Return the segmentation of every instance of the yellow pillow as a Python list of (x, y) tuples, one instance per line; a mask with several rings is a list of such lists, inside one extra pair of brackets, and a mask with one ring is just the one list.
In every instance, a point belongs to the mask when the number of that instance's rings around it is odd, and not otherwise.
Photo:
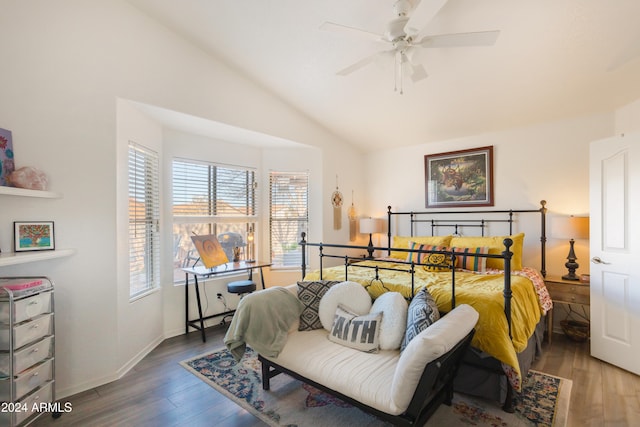
[[(392, 243), (392, 248), (405, 249), (409, 249), (409, 242), (415, 242), (420, 244), (424, 244), (438, 246), (448, 246), (452, 236), (448, 235), (449, 236), (393, 236)], [(390, 257), (404, 260), (407, 258), (408, 252), (392, 251)]]
[[(503, 240), (508, 237), (514, 241), (510, 249), (513, 254), (511, 261), (511, 270), (522, 270), (522, 258), (524, 237), (524, 233), (518, 233), (520, 234), (509, 236), (477, 237), (452, 237), (450, 246), (459, 248), (462, 247), (489, 247), (489, 254), (501, 254), (504, 250)], [(496, 269), (504, 269), (504, 263), (502, 259), (492, 258), (487, 258), (486, 267)]]

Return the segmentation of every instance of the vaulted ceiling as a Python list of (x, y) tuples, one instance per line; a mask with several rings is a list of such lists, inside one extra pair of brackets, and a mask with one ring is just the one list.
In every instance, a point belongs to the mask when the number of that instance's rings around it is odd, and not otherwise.
[[(392, 46), (352, 30), (342, 32), (319, 29), (324, 22), (331, 22), (382, 35), (394, 17), (394, 0), (128, 0), (131, 4), (234, 68), (346, 140), (361, 147), (364, 151), (443, 140), (612, 110), (640, 97), (640, 0), (420, 0), (424, 2), (445, 3), (414, 39), (441, 34), (500, 30), (495, 44), (488, 46), (414, 49), (409, 59), (415, 64), (423, 66), (429, 77), (414, 83), (405, 71), (398, 75), (393, 55), (384, 55), (345, 76), (335, 73)], [(418, 5), (418, 0), (410, 0), (410, 16)]]

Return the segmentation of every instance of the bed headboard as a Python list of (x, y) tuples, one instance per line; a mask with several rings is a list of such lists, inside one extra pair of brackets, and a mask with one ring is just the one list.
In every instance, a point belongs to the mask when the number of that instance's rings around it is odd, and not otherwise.
[(419, 224), (423, 224), (429, 229), (432, 237), (443, 232), (459, 236), (463, 230), (476, 229), (478, 235), (485, 236), (486, 231), (491, 224), (506, 224), (506, 229), (502, 234), (513, 235), (513, 226), (518, 214), (527, 214), (534, 213), (540, 215), (540, 248), (541, 264), (540, 271), (542, 275), (546, 277), (546, 215), (547, 209), (545, 200), (541, 200), (539, 209), (482, 210), (462, 211), (464, 210), (451, 211), (393, 212), (391, 206), (388, 206), (387, 220), (388, 254), (391, 254), (393, 221), (409, 217), (410, 236), (414, 236), (415, 229)]

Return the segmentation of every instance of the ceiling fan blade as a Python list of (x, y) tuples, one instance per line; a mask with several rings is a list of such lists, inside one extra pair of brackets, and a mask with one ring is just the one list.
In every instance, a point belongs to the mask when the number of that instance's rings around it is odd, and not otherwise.
[(337, 72), (336, 74), (342, 76), (346, 76), (366, 66), (375, 60), (376, 56), (378, 56), (378, 53), (368, 56), (349, 66)]
[(396, 49), (386, 50), (380, 51), (364, 58), (353, 64), (337, 72), (336, 74), (341, 76), (345, 76), (354, 72), (377, 60), (384, 60), (391, 56), (396, 55)]
[(442, 35), (426, 36), (418, 42), (412, 44), (415, 46), (420, 46), (426, 48), (458, 47), (477, 46), (489, 46), (494, 45), (501, 31), (494, 31), (472, 32), (464, 33), (446, 34)]
[(426, 70), (423, 65), (420, 64), (416, 65), (410, 64), (410, 76), (411, 80), (415, 83), (422, 80), (427, 78), (428, 76)]
[(321, 24), (319, 28), (320, 30), (333, 32), (337, 33), (346, 34), (349, 36), (354, 36), (367, 39), (378, 42), (384, 42), (383, 36), (379, 34), (373, 33), (368, 31), (331, 22), (326, 21)]
[(428, 77), (426, 70), (422, 64), (414, 64), (411, 62), (406, 54), (402, 53), (401, 56), (401, 60), (404, 65), (408, 66), (408, 73), (411, 80), (415, 83)]
[(414, 36), (421, 32), (434, 17), (447, 1), (448, 0), (421, 0), (412, 13), (404, 29), (405, 33), (409, 36)]

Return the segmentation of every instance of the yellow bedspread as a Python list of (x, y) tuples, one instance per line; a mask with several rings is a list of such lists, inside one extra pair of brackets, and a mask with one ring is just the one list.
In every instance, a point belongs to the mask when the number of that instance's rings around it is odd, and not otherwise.
[[(455, 271), (456, 304), (468, 304), (474, 307), (480, 315), (472, 345), (497, 359), (511, 368), (516, 378), (509, 378), (516, 391), (521, 389), (521, 375), (516, 353), (524, 350), (543, 313), (534, 287), (531, 281), (526, 277), (511, 275), (511, 286), (513, 297), (511, 301), (512, 329), (512, 339), (509, 338), (508, 325), (504, 312), (504, 277), (500, 274), (479, 274)], [(365, 286), (373, 298), (389, 291), (399, 292), (407, 298), (411, 298), (411, 288), (410, 273), (378, 269), (379, 280), (375, 280), (375, 269), (357, 267), (359, 266), (375, 266), (407, 269), (408, 265), (373, 261), (365, 261), (348, 267), (348, 280), (358, 282)], [(451, 272), (430, 272), (418, 265), (415, 271), (414, 294), (425, 286), (433, 296), (441, 312), (451, 311)], [(345, 266), (324, 268), (323, 273), (323, 280), (345, 280)], [(319, 280), (319, 271), (307, 273), (305, 280)]]

